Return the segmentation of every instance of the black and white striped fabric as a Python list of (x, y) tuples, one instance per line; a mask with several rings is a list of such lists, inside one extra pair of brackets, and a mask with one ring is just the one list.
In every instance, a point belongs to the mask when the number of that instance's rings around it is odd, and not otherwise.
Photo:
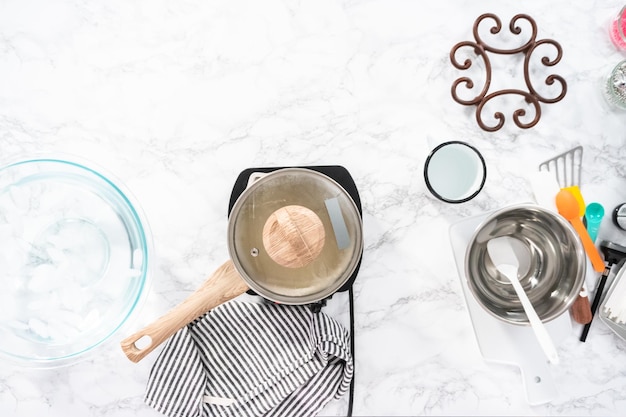
[(353, 373), (353, 367), (348, 332), (335, 320), (321, 312), (315, 314), (309, 307), (232, 301), (218, 307), (177, 332), (168, 342), (156, 361), (151, 371), (145, 397), (146, 403), (168, 417), (249, 416), (315, 416), (330, 400), (339, 398), (348, 391)]

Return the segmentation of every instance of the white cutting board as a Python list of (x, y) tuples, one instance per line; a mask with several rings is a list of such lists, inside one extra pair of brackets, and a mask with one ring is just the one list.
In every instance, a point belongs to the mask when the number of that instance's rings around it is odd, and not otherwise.
[[(466, 248), (475, 230), (489, 214), (485, 214), (463, 220), (450, 226), (450, 239), (461, 283), (477, 341), (482, 355), (487, 361), (515, 365), (520, 368), (527, 401), (531, 406), (549, 402), (557, 397), (558, 393), (551, 372), (551, 367), (558, 366), (549, 363), (533, 333), (531, 326), (519, 326), (506, 323), (492, 316), (479, 305), (468, 287), (465, 272), (464, 263)], [(558, 351), (558, 345), (572, 332), (572, 324), (568, 313), (566, 313), (545, 324), (548, 331)]]

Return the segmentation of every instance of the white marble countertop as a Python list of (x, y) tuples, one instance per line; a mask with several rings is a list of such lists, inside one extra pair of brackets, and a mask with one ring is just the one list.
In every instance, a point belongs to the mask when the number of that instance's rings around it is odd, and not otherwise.
[[(37, 153), (69, 153), (108, 169), (131, 190), (145, 212), (153, 234), (156, 261), (146, 302), (130, 324), (95, 356), (69, 367), (39, 372), (0, 366), (0, 416), (158, 416), (141, 400), (156, 351), (137, 365), (125, 359), (118, 344), (126, 334), (153, 320), (189, 295), (227, 257), (226, 212), (231, 189), (238, 174), (247, 167), (342, 164), (351, 172), (360, 191), (363, 207), (365, 248), (362, 266), (355, 284), (356, 336), (356, 378), (354, 415), (623, 415), (626, 408), (626, 343), (596, 320), (586, 343), (578, 342), (579, 325), (558, 346), (561, 363), (550, 367), (559, 394), (547, 404), (530, 406), (525, 397), (519, 367), (485, 362), (478, 348), (449, 238), (451, 224), (533, 197), (527, 176), (540, 162), (578, 145), (585, 147), (581, 188), (587, 201), (598, 201), (609, 211), (626, 199), (626, 113), (610, 110), (602, 99), (601, 85), (610, 69), (626, 56), (610, 43), (607, 25), (623, 4), (617, 0), (489, 1), (279, 1), (114, 1), (104, 2), (17, 0), (0, 3), (0, 158), (8, 160)], [(462, 74), (451, 66), (448, 54), (455, 43), (471, 39), (474, 20), (484, 12), (496, 13), (506, 24), (515, 13), (527, 13), (537, 21), (539, 37), (556, 39), (563, 47), (563, 60), (552, 70), (568, 81), (568, 93), (561, 102), (544, 106), (537, 126), (523, 131), (508, 121), (500, 131), (490, 134), (477, 127), (473, 110), (451, 100), (450, 84)], [(474, 200), (457, 206), (440, 202), (427, 193), (422, 167), (430, 149), (447, 140), (465, 140), (480, 149), (489, 171), (484, 189)], [(515, 61), (508, 58), (494, 65), (494, 84), (512, 81)], [(605, 220), (598, 236), (626, 245), (626, 234)], [(345, 293), (332, 299), (327, 311), (346, 322)], [(344, 415), (346, 398), (326, 407), (324, 415)]]

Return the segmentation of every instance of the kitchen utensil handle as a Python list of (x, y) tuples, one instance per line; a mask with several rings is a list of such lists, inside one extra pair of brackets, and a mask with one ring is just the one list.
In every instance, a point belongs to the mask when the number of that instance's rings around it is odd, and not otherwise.
[(579, 294), (570, 308), (570, 310), (572, 317), (577, 323), (582, 324), (586, 324), (592, 320), (592, 316), (589, 299), (585, 288)]
[(591, 308), (592, 320), (584, 326), (583, 331), (579, 340), (582, 342), (585, 342), (591, 327), (592, 321), (595, 314), (599, 305), (606, 282), (608, 276), (610, 272), (610, 267), (607, 267), (599, 280), (599, 284), (595, 292), (594, 297)]
[[(138, 362), (180, 329), (195, 319), (221, 304), (242, 294), (249, 289), (235, 268), (233, 263), (230, 259), (222, 265), (193, 293), (186, 299), (157, 320), (130, 336), (121, 341), (122, 350), (131, 361)], [(136, 343), (145, 338), (146, 346), (139, 347)]]
[[(583, 283), (582, 289), (577, 298), (570, 308), (570, 311), (573, 319), (580, 324), (586, 325), (592, 321), (593, 317), (586, 283)], [(604, 208), (598, 203), (591, 203), (585, 207), (585, 217), (586, 223), (585, 225), (592, 241), (595, 243), (601, 222), (604, 215)]]
[(577, 232), (579, 236), (584, 248), (595, 271), (600, 272), (604, 271), (605, 266), (602, 258), (585, 227), (582, 222), (579, 218), (576, 217), (569, 220), (574, 228)]
[(526, 294), (520, 282), (516, 279), (509, 279), (515, 289), (537, 339), (542, 349), (551, 363), (555, 364), (559, 363), (559, 359), (558, 354), (550, 336), (541, 320), (535, 310), (534, 307)]

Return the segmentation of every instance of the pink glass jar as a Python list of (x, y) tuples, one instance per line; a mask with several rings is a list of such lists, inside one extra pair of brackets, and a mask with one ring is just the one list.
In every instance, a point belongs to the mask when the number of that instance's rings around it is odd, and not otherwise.
[(622, 50), (626, 50), (626, 6), (624, 6), (613, 20), (610, 26), (610, 37), (615, 46)]

